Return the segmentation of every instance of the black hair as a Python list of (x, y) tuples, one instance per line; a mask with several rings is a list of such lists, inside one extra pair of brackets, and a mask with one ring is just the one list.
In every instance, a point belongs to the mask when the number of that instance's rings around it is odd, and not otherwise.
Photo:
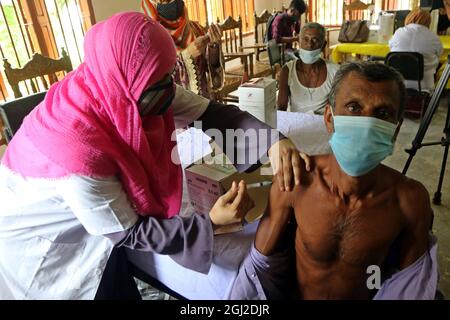
[(289, 8), (292, 8), (297, 10), (300, 12), (300, 16), (301, 15), (306, 12), (306, 9), (307, 7), (304, 1), (302, 0), (292, 0), (289, 6)]
[(341, 83), (346, 77), (350, 73), (354, 72), (371, 82), (395, 81), (398, 87), (399, 91), (400, 104), (398, 112), (398, 117), (399, 119), (403, 118), (405, 104), (406, 90), (403, 77), (400, 73), (391, 67), (381, 63), (375, 62), (353, 62), (342, 65), (336, 74), (333, 81), (332, 87), (329, 94), (329, 102), (332, 108), (334, 108), (337, 91), (339, 90)]

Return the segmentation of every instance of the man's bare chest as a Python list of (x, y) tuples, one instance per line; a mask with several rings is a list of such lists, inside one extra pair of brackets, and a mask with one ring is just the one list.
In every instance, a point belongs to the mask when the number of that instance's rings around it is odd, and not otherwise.
[(302, 251), (318, 262), (329, 263), (341, 261), (354, 265), (367, 264), (378, 264), (382, 262), (388, 253), (390, 247), (401, 232), (403, 223), (395, 195), (384, 194), (381, 199), (372, 199), (354, 208), (349, 208), (333, 195), (319, 194), (305, 194), (296, 204), (295, 211), (298, 228), (296, 237), (297, 249)]

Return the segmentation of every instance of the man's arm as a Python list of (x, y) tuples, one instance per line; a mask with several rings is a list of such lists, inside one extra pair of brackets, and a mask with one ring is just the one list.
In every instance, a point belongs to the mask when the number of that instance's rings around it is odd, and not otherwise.
[(298, 41), (298, 37), (282, 37), (276, 42), (281, 43), (283, 43), (292, 44)]
[(266, 256), (274, 255), (274, 253), (284, 249), (280, 247), (286, 229), (290, 221), (294, 219), (294, 214), (292, 198), (292, 194), (297, 191), (297, 187), (293, 192), (284, 192), (280, 191), (279, 183), (277, 178), (274, 178), (272, 187), (270, 193), (269, 200), (265, 214), (261, 220), (256, 234), (255, 245), (256, 249), (262, 254)]
[(289, 100), (290, 91), (288, 81), (289, 74), (289, 70), (287, 66), (286, 65), (284, 65), (281, 71), (279, 83), (278, 105), (278, 110), (283, 111), (287, 111), (288, 104)]
[(419, 259), (428, 249), (428, 242), (432, 219), (432, 211), (428, 192), (422, 184), (413, 180), (409, 179), (401, 185), (399, 191), (399, 204), (405, 219), (405, 227), (400, 237), (400, 253), (399, 266), (400, 270), (404, 269)]

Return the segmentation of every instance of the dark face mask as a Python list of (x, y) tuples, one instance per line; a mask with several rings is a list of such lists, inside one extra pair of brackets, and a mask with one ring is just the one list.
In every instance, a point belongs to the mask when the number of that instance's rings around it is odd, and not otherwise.
[(157, 6), (157, 11), (160, 16), (168, 20), (172, 21), (176, 20), (182, 16), (184, 12), (184, 1), (182, 0), (176, 0), (169, 3), (158, 3)]
[(144, 91), (138, 101), (138, 106), (141, 117), (143, 117), (150, 114), (155, 115), (162, 115), (168, 110), (172, 103), (175, 96), (175, 86), (172, 77), (169, 77), (161, 83), (157, 85), (151, 87)]

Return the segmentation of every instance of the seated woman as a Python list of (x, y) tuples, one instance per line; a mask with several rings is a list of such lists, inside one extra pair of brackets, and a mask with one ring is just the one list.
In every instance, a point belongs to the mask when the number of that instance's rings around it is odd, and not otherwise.
[(177, 51), (177, 63), (175, 71), (175, 82), (181, 85), (186, 89), (210, 99), (214, 99), (216, 93), (222, 89), (224, 81), (224, 67), (223, 56), (221, 48), (219, 44), (222, 37), (222, 32), (217, 24), (211, 24), (208, 33), (198, 22), (190, 20), (188, 14), (184, 1), (180, 0), (141, 0), (141, 6), (143, 11), (146, 15), (159, 22), (171, 35)]
[[(405, 27), (400, 28), (396, 31), (389, 43), (391, 52), (408, 51), (421, 53), (424, 57), (424, 77), (421, 83), (422, 90), (430, 92), (434, 90), (434, 76), (439, 63), (439, 58), (443, 50), (442, 44), (437, 35), (432, 32), (429, 28), (431, 21), (431, 17), (428, 12), (419, 8), (415, 8), (406, 18), (405, 23)], [(417, 81), (405, 81), (406, 88), (418, 89), (418, 85)]]
[(321, 25), (317, 23), (308, 23), (302, 28), (300, 36), (301, 45), (300, 52), (300, 59), (294, 60), (287, 63), (283, 68), (281, 72), (279, 85), (278, 110), (287, 111), (289, 102), (291, 112), (318, 113), (324, 109), (335, 73), (337, 72), (338, 66), (321, 59), (321, 54), (326, 43), (325, 38), (325, 28)]

